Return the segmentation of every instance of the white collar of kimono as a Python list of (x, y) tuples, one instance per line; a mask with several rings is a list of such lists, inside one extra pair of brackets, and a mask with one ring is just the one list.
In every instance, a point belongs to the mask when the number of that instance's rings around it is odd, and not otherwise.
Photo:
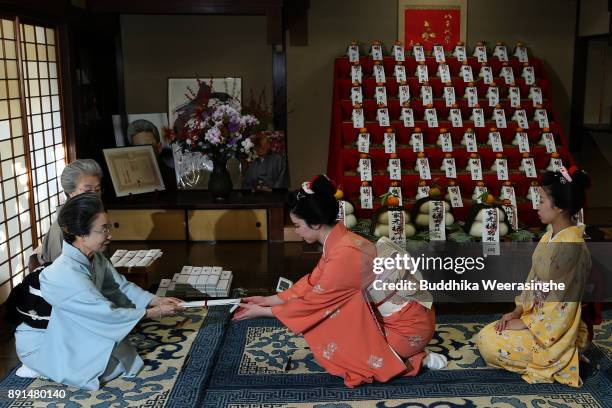
[(323, 243), (323, 247), (322, 254), (324, 258), (325, 256), (325, 245), (330, 235), (332, 235), (338, 224), (336, 224), (331, 228), (329, 232), (326, 236)]
[(78, 262), (91, 267), (91, 261), (77, 248), (65, 241), (64, 240), (62, 248), (62, 254)]
[(332, 230), (330, 230), (328, 234), (326, 236), (323, 243), (323, 247), (322, 251), (323, 253), (323, 257), (325, 257), (325, 245), (327, 240), (331, 234), (332, 232)]

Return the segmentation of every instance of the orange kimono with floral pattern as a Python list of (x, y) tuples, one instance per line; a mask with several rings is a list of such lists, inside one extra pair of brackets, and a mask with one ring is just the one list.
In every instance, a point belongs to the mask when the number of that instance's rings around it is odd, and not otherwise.
[[(286, 303), (272, 307), (273, 314), (293, 332), (304, 336), (316, 360), (328, 373), (343, 377), (345, 385), (352, 387), (375, 381), (385, 382), (399, 375), (416, 375), (420, 368), (422, 360), (425, 355), (424, 348), (433, 335), (433, 312), (416, 303), (412, 302), (389, 318), (381, 319), (365, 297), (363, 288), (367, 286), (375, 276), (372, 268), (376, 250), (372, 243), (348, 230), (341, 224), (337, 224), (326, 239), (322, 257), (313, 271), (301, 279), (291, 288), (278, 295)], [(405, 363), (403, 359), (411, 355), (400, 356), (397, 352), (405, 355), (406, 347), (402, 345), (395, 351), (390, 347), (385, 332), (417, 345), (417, 349), (409, 352), (418, 357)], [(417, 323), (407, 330), (403, 330), (399, 319)], [(385, 323), (390, 322), (388, 330)]]

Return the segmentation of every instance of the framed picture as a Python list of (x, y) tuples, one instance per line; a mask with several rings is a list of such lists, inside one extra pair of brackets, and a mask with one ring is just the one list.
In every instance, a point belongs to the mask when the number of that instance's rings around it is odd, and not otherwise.
[(165, 134), (168, 132), (168, 117), (166, 112), (161, 113), (127, 114), (127, 127), (124, 132), (121, 115), (114, 115), (112, 116), (116, 145), (117, 147), (150, 144), (159, 145), (163, 148), (169, 148), (169, 144)]
[[(168, 78), (168, 119), (169, 125), (172, 130), (180, 129), (199, 105), (208, 97), (207, 106), (213, 106), (220, 103), (228, 103), (240, 111), (242, 106), (242, 79), (234, 77), (224, 78)], [(174, 167), (176, 171), (176, 180), (178, 189), (195, 190), (207, 189), (209, 176), (212, 170), (212, 161), (200, 152), (190, 152), (182, 153), (177, 144), (173, 148)], [(240, 164), (233, 160), (227, 165), (235, 188), (240, 188)]]
[(138, 194), (162, 190), (165, 190), (165, 188), (157, 162), (155, 153), (152, 145), (124, 147), (106, 149), (103, 150), (104, 155), (109, 171), (115, 192), (117, 197), (125, 196), (131, 194)]
[(402, 41), (407, 49), (415, 43), (420, 43), (427, 50), (431, 50), (435, 44), (443, 45), (446, 50), (452, 50), (457, 42), (467, 40), (467, 0), (398, 0), (398, 40)]

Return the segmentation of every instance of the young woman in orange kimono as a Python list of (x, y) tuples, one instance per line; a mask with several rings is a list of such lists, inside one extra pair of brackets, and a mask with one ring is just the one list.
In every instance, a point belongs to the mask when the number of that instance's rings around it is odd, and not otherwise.
[(397, 376), (415, 376), (423, 365), (432, 368), (442, 368), (446, 362), (443, 356), (425, 351), (425, 347), (433, 336), (435, 325), (435, 316), (432, 310), (415, 301), (410, 301), (393, 309), (383, 317), (365, 290), (375, 278), (373, 271), (373, 260), (376, 256), (376, 249), (372, 243), (348, 230), (340, 223), (336, 223), (338, 203), (334, 196), (336, 189), (326, 176), (320, 175), (311, 182), (304, 183), (301, 189), (293, 194), (293, 201), (290, 215), (298, 234), (308, 243), (320, 242), (323, 246), (323, 256), (313, 271), (301, 279), (291, 288), (277, 295), (265, 297), (260, 296), (245, 298), (233, 320), (241, 320), (259, 317), (276, 317), (293, 332), (304, 336), (316, 360), (328, 373), (342, 377), (347, 386), (352, 387), (375, 381), (385, 382)]

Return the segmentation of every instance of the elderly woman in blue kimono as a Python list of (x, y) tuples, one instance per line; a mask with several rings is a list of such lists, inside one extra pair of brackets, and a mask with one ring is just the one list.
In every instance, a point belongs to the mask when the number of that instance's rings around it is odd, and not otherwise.
[(84, 193), (69, 199), (61, 209), (58, 219), (64, 238), (62, 254), (40, 274), (40, 291), (43, 298), (52, 306), (47, 329), (36, 329), (24, 323), (17, 327), (15, 336), (17, 353), (23, 365), (16, 374), (26, 377), (43, 376), (57, 382), (90, 390), (99, 389), (102, 384), (120, 376), (128, 377), (137, 375), (144, 363), (126, 337), (142, 318), (157, 318), (175, 314), (179, 309), (180, 299), (159, 297), (141, 289), (124, 278), (101, 253), (110, 242), (110, 226), (101, 201), (94, 193)]

